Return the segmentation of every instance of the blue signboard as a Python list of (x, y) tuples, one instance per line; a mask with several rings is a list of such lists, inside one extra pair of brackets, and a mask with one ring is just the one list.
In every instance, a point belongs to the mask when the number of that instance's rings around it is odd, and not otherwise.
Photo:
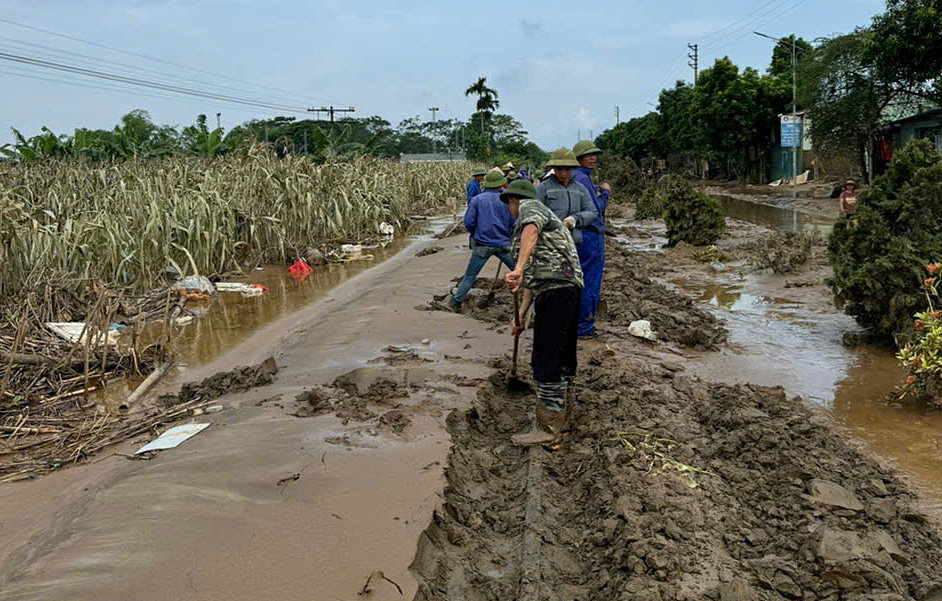
[(799, 147), (801, 143), (801, 120), (800, 116), (784, 115), (781, 118), (781, 147)]

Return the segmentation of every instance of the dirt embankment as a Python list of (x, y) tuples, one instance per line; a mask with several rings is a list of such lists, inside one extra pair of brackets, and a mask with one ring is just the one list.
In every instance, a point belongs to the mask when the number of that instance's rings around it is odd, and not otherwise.
[[(542, 451), (541, 512), (535, 527), (543, 542), (538, 567), (544, 599), (639, 600), (926, 599), (942, 593), (938, 568), (942, 555), (942, 538), (912, 506), (915, 499), (894, 472), (880, 467), (797, 399), (788, 400), (781, 389), (710, 384), (682, 375), (682, 366), (594, 347), (582, 357), (576, 434), (555, 454)], [(497, 377), (479, 389), (477, 406), (448, 420), (455, 443), (446, 473), (445, 503), (422, 538), (413, 568), (423, 580), (417, 600), (450, 599), (456, 590), (465, 598), (518, 599), (520, 579), (527, 567), (521, 559), (528, 477), (528, 452), (510, 445), (509, 436), (527, 425), (533, 397), (509, 395)]]

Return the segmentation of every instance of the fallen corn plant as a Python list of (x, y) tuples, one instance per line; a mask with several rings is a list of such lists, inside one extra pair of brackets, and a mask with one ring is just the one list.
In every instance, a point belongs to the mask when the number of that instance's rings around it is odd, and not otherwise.
[(695, 467), (684, 464), (672, 458), (669, 454), (677, 443), (671, 440), (646, 437), (641, 441), (633, 444), (623, 437), (619, 440), (627, 450), (630, 456), (645, 463), (648, 473), (656, 470), (663, 473), (672, 472), (678, 473), (689, 488), (697, 488), (699, 485), (693, 474), (699, 474), (711, 476), (717, 476), (717, 474)]

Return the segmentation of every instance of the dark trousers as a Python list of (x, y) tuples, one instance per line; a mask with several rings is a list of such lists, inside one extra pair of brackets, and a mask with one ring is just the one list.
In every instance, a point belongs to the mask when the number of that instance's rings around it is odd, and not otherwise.
[(580, 317), (581, 289), (575, 285), (545, 291), (536, 296), (533, 347), (531, 362), (534, 379), (539, 383), (558, 383), (575, 376), (577, 364), (577, 331)]

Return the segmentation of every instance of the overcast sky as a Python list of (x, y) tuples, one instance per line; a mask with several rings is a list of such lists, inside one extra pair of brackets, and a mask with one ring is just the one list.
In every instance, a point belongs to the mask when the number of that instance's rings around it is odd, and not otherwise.
[[(774, 43), (751, 34), (754, 29), (779, 37), (794, 32), (809, 40), (866, 25), (884, 6), (883, 0), (606, 0), (595, 2), (420, 2), (253, 0), (0, 0), (0, 18), (200, 70), (191, 71), (55, 36), (0, 21), (0, 53), (44, 60), (305, 110), (314, 105), (355, 106), (357, 116), (379, 115), (395, 124), (407, 116), (431, 117), (428, 107), (438, 106), (438, 118), (468, 118), (474, 103), (462, 93), (480, 75), (500, 93), (500, 110), (518, 118), (541, 147), (550, 150), (614, 125), (614, 107), (619, 104), (622, 121), (649, 111), (659, 90), (679, 78), (691, 80), (686, 43), (700, 43), (702, 67), (727, 54), (736, 64), (766, 70)], [(143, 89), (0, 60), (0, 142), (10, 141), (10, 126), (32, 136), (45, 124), (57, 133), (70, 133), (74, 127), (111, 128), (122, 114), (139, 107), (148, 110), (157, 123), (190, 124), (200, 112), (209, 115), (212, 124), (218, 111), (225, 129), (248, 120), (287, 113)]]

